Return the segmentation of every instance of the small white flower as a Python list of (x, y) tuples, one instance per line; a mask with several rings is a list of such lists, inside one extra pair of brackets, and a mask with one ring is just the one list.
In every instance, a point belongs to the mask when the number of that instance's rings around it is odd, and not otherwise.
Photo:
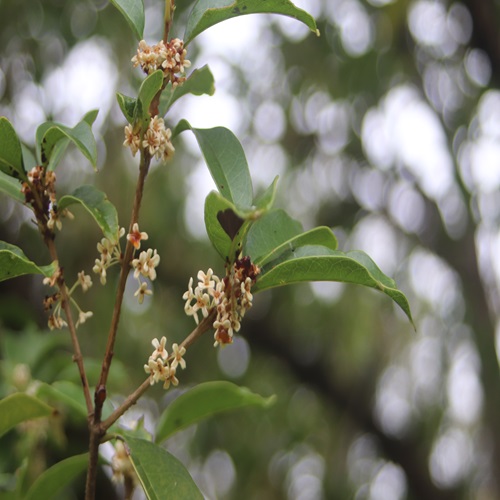
[(183, 347), (179, 347), (177, 343), (174, 343), (172, 346), (173, 354), (174, 358), (171, 363), (171, 367), (175, 369), (176, 369), (178, 365), (183, 369), (187, 368), (186, 367), (186, 362), (183, 358), (184, 354), (186, 353), (186, 349)]
[[(168, 353), (165, 347), (167, 339), (164, 335), (159, 342), (157, 338), (152, 339), (152, 344), (155, 348), (155, 350), (150, 357), (156, 360), (159, 356), (160, 357), (164, 360), (168, 358)], [(173, 344), (176, 345), (178, 344)]]

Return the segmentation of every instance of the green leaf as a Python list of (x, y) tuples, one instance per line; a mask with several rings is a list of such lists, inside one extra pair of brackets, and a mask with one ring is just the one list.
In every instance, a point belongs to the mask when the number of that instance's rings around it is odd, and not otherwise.
[(204, 94), (212, 96), (215, 91), (215, 84), (213, 75), (207, 64), (201, 68), (194, 70), (184, 83), (173, 88), (170, 82), (162, 94), (160, 101), (160, 115), (163, 117), (173, 104), (177, 100), (188, 93), (199, 96)]
[(161, 447), (146, 440), (129, 437), (126, 437), (125, 441), (129, 449), (131, 461), (141, 483), (147, 498), (151, 500), (161, 500), (166, 498), (177, 499), (202, 500), (203, 496), (186, 469), (180, 461)]
[(280, 255), (277, 261), (272, 261), (262, 269), (262, 274), (258, 276), (253, 291), (258, 292), (271, 288), (306, 281), (333, 281), (358, 284), (377, 289), (392, 298), (406, 314), (410, 322), (414, 325), (407, 299), (403, 293), (397, 289), (396, 283), (382, 272), (368, 255), (360, 251), (354, 251), (346, 253), (320, 246), (304, 246)]
[(117, 211), (113, 204), (108, 200), (105, 194), (94, 187), (89, 185), (79, 186), (71, 195), (63, 196), (58, 203), (59, 210), (62, 210), (74, 204), (80, 204), (86, 209), (95, 220), (106, 238), (108, 238), (111, 242), (116, 243), (118, 239), (119, 228)]
[(21, 191), (21, 183), (15, 178), (6, 174), (2, 171), (0, 171), (0, 190), (12, 198), (24, 204), (25, 198)]
[[(262, 232), (260, 224), (254, 232), (254, 227), (257, 223), (250, 229), (247, 239), (247, 244), (245, 247), (246, 253), (251, 257), (253, 262), (261, 267), (272, 261), (276, 265), (276, 259), (287, 252), (293, 253), (298, 248), (305, 246), (316, 246), (325, 247), (331, 250), (337, 250), (337, 240), (330, 228), (324, 226), (315, 228), (311, 230), (293, 237), (276, 247), (270, 251), (261, 252), (265, 250), (266, 232)], [(263, 239), (258, 239), (260, 235)], [(258, 254), (259, 256), (254, 258)]]
[(164, 76), (162, 70), (157, 70), (146, 77), (143, 81), (140, 87), (137, 100), (137, 104), (135, 108), (135, 112), (134, 121), (140, 119), (143, 123), (143, 128), (146, 130), (150, 115), (149, 112), (149, 108), (152, 101), (155, 96), (162, 88)]
[(120, 93), (116, 94), (119, 106), (123, 114), (129, 123), (131, 124), (134, 122), (134, 118), (137, 101), (137, 99), (130, 97)]
[(17, 178), (26, 179), (26, 175), (23, 162), (21, 143), (11, 123), (6, 117), (2, 116), (0, 119), (0, 170), (6, 174)]
[(252, 392), (248, 389), (226, 381), (214, 381), (200, 384), (182, 394), (170, 404), (160, 418), (156, 432), (156, 442), (161, 442), (176, 432), (203, 419), (227, 410), (232, 410), (249, 406), (258, 406), (266, 408), (274, 403), (275, 397), (265, 398)]
[(0, 281), (9, 279), (26, 274), (41, 274), (47, 277), (49, 277), (53, 275), (57, 267), (55, 262), (49, 265), (43, 266), (39, 266), (27, 258), (23, 251), (19, 248), (13, 245), (0, 241)]
[(259, 196), (254, 200), (254, 205), (257, 210), (264, 212), (266, 212), (270, 210), (274, 204), (279, 176), (276, 176), (270, 186)]
[(265, 214), (253, 224), (248, 233), (245, 244), (245, 254), (250, 256), (253, 262), (256, 263), (282, 245), (301, 233), (302, 227), (300, 223), (292, 218), (282, 209), (275, 209)]
[(28, 172), (34, 167), (38, 164), (35, 157), (30, 149), (22, 143), (21, 144), (22, 152), (24, 167), (26, 171), (27, 172)]
[(303, 10), (296, 7), (293, 3), (288, 0), (198, 0), (194, 5), (188, 19), (184, 39), (185, 45), (188, 45), (195, 37), (208, 28), (220, 22), (247, 14), (264, 13), (270, 13), (279, 14), (294, 18), (304, 23), (314, 32), (319, 35), (315, 22), (312, 16)]
[(36, 393), (39, 396), (47, 400), (56, 407), (60, 407), (60, 404), (75, 418), (82, 421), (87, 418), (87, 410), (81, 386), (72, 383), (67, 381), (57, 381), (52, 384), (42, 383), (38, 386)]
[(111, 0), (111, 2), (120, 12), (122, 14), (132, 30), (136, 38), (140, 41), (143, 37), (145, 20), (143, 0)]
[(89, 122), (92, 115), (87, 114), (75, 127), (71, 128), (64, 125), (52, 122), (47, 122), (39, 126), (36, 133), (37, 155), (42, 165), (52, 170), (56, 167), (69, 142), (73, 142), (75, 145), (90, 162), (95, 168), (97, 161), (97, 149), (94, 137)]
[(218, 193), (212, 190), (208, 195), (205, 201), (204, 218), (208, 237), (216, 250), (225, 262), (229, 261), (229, 255), (232, 241), (228, 235), (221, 226), (217, 218), (217, 213), (221, 212), (228, 209), (231, 209), (235, 206)]
[(44, 402), (34, 397), (24, 393), (15, 393), (0, 400), (0, 436), (4, 435), (5, 433), (18, 424), (27, 420), (48, 416), (52, 414), (54, 410)]
[(87, 452), (83, 454), (74, 456), (64, 459), (43, 472), (35, 481), (26, 494), (25, 500), (33, 500), (55, 498), (62, 490), (87, 469), (89, 457)]
[(210, 172), (221, 194), (239, 209), (250, 209), (253, 197), (252, 183), (245, 154), (239, 141), (231, 131), (223, 127), (217, 127), (210, 129), (195, 129), (185, 120), (181, 120), (174, 131), (174, 136), (188, 129), (192, 130), (198, 142)]

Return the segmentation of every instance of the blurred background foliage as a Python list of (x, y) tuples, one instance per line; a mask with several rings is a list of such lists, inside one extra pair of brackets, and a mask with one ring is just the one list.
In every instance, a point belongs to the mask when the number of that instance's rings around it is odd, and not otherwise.
[[(184, 462), (208, 498), (285, 499), (500, 499), (500, 381), (498, 359), (500, 212), (500, 59), (499, 4), (493, 0), (305, 0), (295, 3), (315, 15), (322, 36), (318, 38), (294, 20), (272, 16), (249, 16), (218, 25), (197, 38), (188, 51), (194, 68), (209, 63), (217, 81), (215, 97), (187, 97), (175, 105), (166, 121), (172, 127), (183, 116), (199, 127), (229, 126), (243, 142), (258, 192), (279, 173), (279, 203), (305, 225), (331, 225), (339, 239), (341, 250), (364, 249), (409, 297), (417, 327), (416, 333), (387, 297), (365, 289), (337, 284), (302, 285), (259, 294), (234, 344), (223, 350), (213, 349), (210, 333), (189, 350), (180, 388), (165, 393), (157, 386), (124, 419), (129, 425), (144, 415), (146, 429), (180, 390), (202, 381), (227, 378), (266, 396), (276, 393), (278, 402), (269, 410), (243, 410), (223, 415), (182, 432), (167, 441), (167, 448)], [(70, 149), (57, 171), (59, 194), (65, 194), (83, 183), (95, 183), (118, 208), (121, 224), (127, 227), (138, 164), (122, 146), (125, 121), (113, 97), (116, 90), (133, 96), (143, 76), (129, 64), (136, 45), (126, 23), (107, 0), (2, 0), (0, 4), (0, 114), (10, 118), (23, 141), (33, 148), (36, 125), (50, 118), (72, 126), (91, 108), (101, 109), (94, 128), (99, 148), (99, 170), (96, 175), (79, 152)], [(175, 143), (177, 154), (170, 165), (154, 165), (147, 183), (140, 222), (162, 257), (152, 299), (139, 308), (130, 288), (120, 325), (109, 391), (117, 401), (144, 379), (143, 365), (151, 351), (150, 339), (166, 335), (169, 343), (181, 341), (194, 325), (183, 313), (182, 296), (190, 276), (211, 266), (220, 275), (222, 266), (203, 233), (203, 202), (213, 185), (194, 142), (184, 134)], [(1, 396), (26, 387), (33, 380), (78, 382), (66, 332), (48, 332), (41, 299), (47, 292), (39, 278), (23, 277), (0, 285)], [(12, 473), (27, 459), (27, 481), (52, 462), (87, 449), (85, 424), (62, 411), (57, 422), (30, 424), (0, 440), (0, 489), (12, 487)], [(83, 310), (92, 310), (95, 316), (79, 330), (91, 382), (96, 379), (110, 320), (115, 274), (103, 288), (95, 277), (92, 289), (79, 300)], [(83, 211), (75, 210), (76, 221), (66, 221), (57, 241), (67, 279), (94, 263), (99, 232)], [(26, 210), (0, 195), (0, 239), (22, 246), (28, 256), (45, 265), (49, 259)], [(162, 0), (146, 0), (146, 38), (150, 43), (161, 39)], [(180, 34), (192, 1), (178, 1), (175, 29)], [(102, 477), (101, 494), (113, 499), (107, 476)], [(77, 487), (64, 498), (81, 497)]]

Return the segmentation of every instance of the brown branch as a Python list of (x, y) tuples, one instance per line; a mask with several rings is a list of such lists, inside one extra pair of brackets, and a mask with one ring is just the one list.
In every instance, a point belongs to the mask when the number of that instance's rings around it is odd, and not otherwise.
[[(77, 365), (79, 372), (85, 399), (88, 415), (93, 414), (93, 407), (91, 395), (82, 355), (71, 310), (69, 293), (65, 283), (64, 276), (61, 274), (57, 282), (61, 295), (61, 303), (62, 307), (65, 312), (66, 319), (70, 333), (73, 349), (73, 360)], [(57, 250), (53, 238), (46, 238), (46, 242), (52, 260), (59, 262)], [(57, 270), (61, 270), (59, 266)]]

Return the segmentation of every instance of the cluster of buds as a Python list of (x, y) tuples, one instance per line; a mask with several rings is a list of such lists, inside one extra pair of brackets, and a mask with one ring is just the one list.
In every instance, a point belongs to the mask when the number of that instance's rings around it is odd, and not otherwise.
[[(60, 329), (68, 325), (61, 315), (62, 311), (61, 296), (61, 292), (57, 292), (51, 295), (47, 295), (44, 300), (44, 309), (51, 312), (48, 321), (48, 325), (51, 330)], [(77, 303), (71, 296), (78, 287), (81, 287), (83, 292), (86, 292), (92, 285), (91, 277), (85, 274), (83, 270), (77, 274), (77, 279), (75, 283), (68, 292), (71, 302), (76, 308), (78, 312), (78, 319), (75, 325), (76, 329), (81, 324), (85, 323), (86, 320), (93, 316), (92, 311), (84, 312)], [(62, 276), (60, 268), (59, 267), (51, 277), (44, 277), (43, 284), (53, 287), (57, 285)]]
[(66, 216), (73, 219), (73, 215), (66, 209), (60, 211), (57, 206), (55, 185), (56, 181), (56, 173), (41, 166), (35, 166), (27, 174), (28, 180), (22, 183), (21, 191), (25, 198), (26, 203), (32, 207), (41, 232), (46, 237), (54, 234), (54, 227), (61, 230), (62, 226), (61, 217)]
[(141, 135), (140, 126), (133, 126), (130, 124), (125, 127), (125, 140), (122, 145), (130, 148), (133, 157), (141, 147), (152, 157), (165, 162), (169, 160), (173, 156), (175, 149), (171, 141), (171, 130), (165, 127), (164, 121), (161, 117), (155, 116), (149, 122), (148, 127), (144, 133), (141, 141)]
[(107, 269), (111, 266), (120, 262), (122, 254), (119, 240), (125, 233), (125, 229), (121, 228), (119, 232), (119, 238), (114, 242), (107, 238), (102, 238), (100, 242), (97, 245), (97, 249), (100, 255), (100, 259), (95, 259), (95, 264), (93, 267), (92, 271), (100, 276), (100, 281), (102, 285), (106, 285)]
[(191, 62), (185, 58), (187, 53), (182, 40), (175, 38), (165, 44), (162, 40), (155, 45), (150, 47), (143, 39), (139, 43), (137, 54), (131, 59), (134, 67), (140, 66), (147, 75), (159, 69), (163, 71), (164, 77), (167, 81), (171, 82), (173, 87), (183, 83), (186, 78), (177, 76), (178, 73), (184, 74), (186, 68), (191, 67)]
[(177, 343), (172, 344), (172, 353), (169, 357), (166, 347), (166, 337), (162, 337), (160, 341), (153, 339), (152, 344), (155, 349), (149, 358), (148, 363), (144, 365), (145, 372), (149, 374), (151, 385), (158, 382), (163, 382), (164, 389), (168, 389), (171, 385), (177, 386), (179, 382), (176, 376), (176, 371), (179, 366), (184, 370), (186, 366), (186, 361), (182, 358), (187, 350), (183, 347), (179, 347)]
[(259, 267), (252, 263), (249, 257), (245, 256), (236, 260), (231, 268), (227, 268), (226, 275), (222, 280), (215, 275), (211, 268), (206, 273), (199, 271), (197, 276), (198, 284), (193, 291), (193, 278), (189, 280), (188, 290), (184, 293), (183, 298), (186, 302), (184, 308), (187, 315), (193, 316), (198, 325), (198, 314), (199, 310), (206, 319), (214, 308), (217, 313), (213, 326), (215, 330), (214, 337), (214, 346), (232, 343), (234, 332), (238, 332), (241, 327), (241, 322), (247, 310), (251, 308), (253, 297), (251, 289), (260, 271)]

